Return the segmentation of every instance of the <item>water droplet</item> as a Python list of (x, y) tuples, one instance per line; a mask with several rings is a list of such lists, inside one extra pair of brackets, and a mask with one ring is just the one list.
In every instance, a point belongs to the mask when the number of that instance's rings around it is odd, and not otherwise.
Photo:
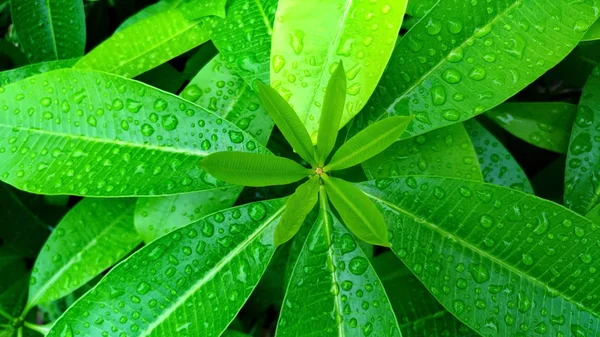
[(448, 83), (453, 84), (459, 83), (461, 81), (462, 77), (459, 71), (455, 70), (456, 69), (449, 68), (444, 71), (442, 75), (442, 79)]

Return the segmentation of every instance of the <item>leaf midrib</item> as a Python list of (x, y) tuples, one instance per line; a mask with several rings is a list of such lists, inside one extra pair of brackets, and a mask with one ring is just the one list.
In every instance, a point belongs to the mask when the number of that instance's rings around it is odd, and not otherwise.
[(59, 59), (58, 52), (58, 48), (53, 23), (51, 10), (50, 5), (50, 0), (46, 0), (46, 6), (48, 14), (49, 29), (50, 29), (52, 45), (53, 45), (53, 53), (57, 60)]

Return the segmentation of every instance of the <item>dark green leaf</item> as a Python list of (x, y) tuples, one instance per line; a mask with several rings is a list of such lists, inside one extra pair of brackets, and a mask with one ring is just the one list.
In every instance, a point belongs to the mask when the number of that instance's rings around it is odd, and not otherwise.
[(541, 148), (560, 153), (566, 153), (573, 124), (577, 110), (577, 106), (567, 103), (557, 103), (509, 103), (503, 104), (486, 113), (487, 116), (510, 133), (526, 142)]
[(11, 0), (11, 14), (14, 27), (19, 39), (20, 44), (30, 62), (53, 61), (83, 56), (86, 43), (86, 26), (83, 0), (47, 0), (43, 1), (33, 0)]
[(567, 207), (581, 214), (585, 214), (600, 202), (600, 184), (597, 179), (600, 174), (600, 159), (598, 151), (600, 144), (600, 67), (596, 67), (585, 85), (573, 126), (567, 154), (567, 162), (565, 174), (565, 181), (564, 202)]
[(352, 184), (340, 179), (324, 176), (325, 184), (325, 188), (327, 194), (335, 208), (339, 213), (347, 227), (359, 238), (368, 243), (381, 246), (389, 246), (387, 226), (382, 215), (375, 206), (364, 193)]
[(289, 184), (307, 177), (313, 171), (303, 167), (295, 162), (289, 159), (268, 154), (255, 154), (239, 152), (218, 152), (210, 155), (201, 161), (200, 166), (210, 174), (220, 180), (237, 185), (258, 187)]
[(575, 47), (587, 29), (600, 15), (596, 3), (591, 1), (568, 3), (563, 0), (547, 0), (542, 7), (536, 0), (476, 1), (446, 1), (442, 0), (417, 23), (398, 43), (376, 91), (363, 111), (353, 122), (351, 135), (363, 129), (375, 121), (391, 116), (414, 114), (417, 120), (402, 137), (407, 138), (428, 132), (435, 129), (469, 119), (498, 105), (524, 88), (558, 63)]
[(476, 152), (483, 176), (485, 182), (512, 188), (533, 194), (533, 189), (528, 178), (522, 169), (510, 153), (496, 137), (488, 131), (478, 122), (474, 118), (463, 123), (466, 128), (475, 148)]
[(330, 78), (326, 91), (323, 103), (323, 106), (319, 123), (319, 132), (317, 140), (316, 153), (316, 157), (319, 167), (322, 167), (335, 145), (342, 116), (344, 111), (346, 96), (346, 91), (347, 81), (343, 63), (341, 60), (336, 69)]
[(595, 207), (586, 214), (585, 216), (597, 225), (600, 225), (600, 205), (598, 205)]
[(432, 8), (440, 2), (440, 0), (409, 0), (407, 5), (406, 14), (417, 18), (421, 18), (425, 16)]
[(528, 335), (551, 336), (576, 336), (595, 335), (596, 327), (600, 324), (598, 303), (595, 299), (599, 294), (596, 272), (600, 266), (597, 243), (600, 239), (600, 228), (581, 216), (561, 206), (519, 191), (488, 184), (445, 178), (411, 176), (400, 178), (366, 182), (360, 186), (384, 213), (386, 221), (390, 225), (392, 249), (439, 301), (458, 318), (483, 336), (519, 336), (527, 326)]
[(295, 336), (315, 336), (332, 337), (355, 336), (401, 336), (400, 330), (386, 294), (376, 273), (365, 254), (350, 233), (328, 209), (327, 199), (322, 193), (319, 215), (311, 230), (295, 263), (284, 301), (277, 329), (276, 337)]
[(282, 218), (275, 231), (275, 244), (278, 246), (283, 244), (290, 240), (298, 231), (308, 215), (314, 207), (317, 202), (320, 183), (320, 179), (318, 175), (314, 175), (313, 177), (296, 189), (295, 193), (290, 196), (286, 203), (286, 206)]
[(316, 163), (314, 156), (315, 152), (309, 135), (296, 113), (283, 97), (282, 97), (271, 87), (260, 82), (256, 82), (259, 94), (264, 106), (271, 116), (278, 127), (292, 147), (304, 160), (312, 164)]
[[(132, 337), (189, 335), (190, 336), (219, 336), (234, 318), (258, 282), (274, 253), (273, 232), (283, 210), (284, 201), (280, 199), (245, 205), (214, 214), (162, 237), (138, 251), (109, 272), (96, 287), (85, 295), (62, 316), (54, 325), (48, 336), (61, 336), (72, 334), (77, 331), (84, 336), (93, 336), (104, 333), (110, 336), (123, 334)], [(123, 304), (128, 308), (124, 313)]]
[(586, 33), (582, 41), (592, 41), (599, 40), (600, 38), (600, 21), (596, 21), (589, 29)]
[(376, 156), (364, 162), (362, 166), (366, 175), (370, 179), (383, 178), (406, 175), (425, 175), (446, 176), (470, 180), (483, 181), (475, 150), (464, 127), (460, 123), (435, 130), (426, 134), (396, 142)]
[(376, 123), (363, 130), (345, 143), (336, 151), (331, 160), (326, 166), (324, 170), (339, 170), (351, 167), (359, 164), (375, 156), (383, 151), (399, 139), (400, 135), (404, 132), (413, 119), (412, 117), (397, 116)]

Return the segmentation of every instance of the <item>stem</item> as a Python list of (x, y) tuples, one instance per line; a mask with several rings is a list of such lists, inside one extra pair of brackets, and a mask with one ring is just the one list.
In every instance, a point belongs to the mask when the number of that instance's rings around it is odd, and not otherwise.
[(16, 319), (1, 309), (0, 310), (0, 316), (1, 316), (9, 320), (9, 321), (13, 321)]
[(17, 337), (23, 337), (23, 329), (24, 328), (20, 327), (17, 332)]
[(44, 335), (45, 335), (49, 332), (51, 328), (51, 324), (45, 325), (39, 325), (24, 321), (24, 326), (31, 330), (38, 332)]

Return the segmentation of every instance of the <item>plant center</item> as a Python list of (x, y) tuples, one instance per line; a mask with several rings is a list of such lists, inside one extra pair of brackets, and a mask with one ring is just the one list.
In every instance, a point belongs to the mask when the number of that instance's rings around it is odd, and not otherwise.
[(315, 170), (315, 173), (320, 176), (324, 173), (323, 168), (319, 167), (318, 166)]

